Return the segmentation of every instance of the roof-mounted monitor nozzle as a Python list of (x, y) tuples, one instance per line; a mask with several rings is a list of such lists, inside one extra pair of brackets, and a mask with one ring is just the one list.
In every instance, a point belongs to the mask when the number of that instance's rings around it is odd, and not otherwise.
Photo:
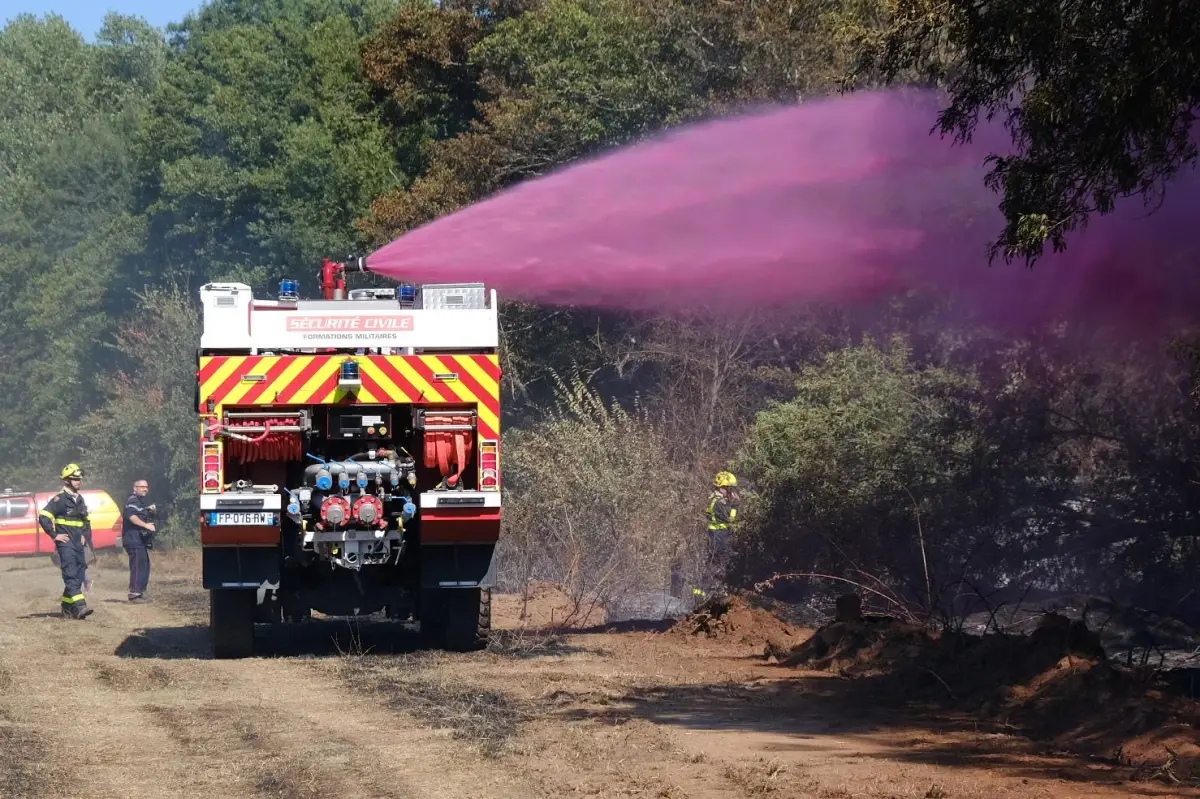
[(324, 259), (320, 275), (320, 281), (324, 298), (328, 300), (340, 300), (346, 298), (346, 284), (345, 277), (347, 272), (356, 271), (363, 273), (369, 273), (366, 256), (350, 256), (343, 262), (335, 262), (328, 259)]

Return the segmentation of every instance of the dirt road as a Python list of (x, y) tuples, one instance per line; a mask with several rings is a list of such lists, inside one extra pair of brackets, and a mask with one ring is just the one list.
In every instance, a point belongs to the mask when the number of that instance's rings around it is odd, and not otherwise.
[(194, 557), (159, 557), (152, 579), (153, 604), (133, 606), (123, 601), (125, 572), (117, 558), (103, 559), (90, 601), (97, 613), (82, 623), (57, 618), (58, 574), (48, 564), (22, 560), (0, 564), (0, 797), (384, 797), (794, 797), (806, 799), (915, 798), (1183, 796), (1181, 788), (1150, 782), (1125, 785), (1109, 766), (1042, 754), (1018, 736), (977, 732), (970, 721), (945, 719), (917, 726), (848, 707), (835, 679), (795, 678), (744, 652), (644, 631), (579, 634), (556, 640), (509, 630), (486, 652), (463, 656), (418, 651), (414, 635), (321, 620), (265, 639), (262, 658), (215, 662), (207, 656), (206, 605)]

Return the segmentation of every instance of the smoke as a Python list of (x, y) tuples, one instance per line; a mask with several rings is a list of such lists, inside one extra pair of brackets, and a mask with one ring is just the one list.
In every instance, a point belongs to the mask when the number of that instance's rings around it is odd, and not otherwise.
[(959, 146), (931, 132), (938, 108), (934, 93), (893, 91), (850, 95), (688, 127), (527, 182), (411, 232), (368, 256), (375, 272), (420, 282), (484, 281), (504, 297), (542, 304), (675, 313), (705, 307), (742, 313), (755, 308), (796, 309), (810, 302), (852, 303), (912, 289), (929, 288), (961, 296), (974, 314), (1011, 327), (1062, 319), (1123, 325), (1132, 331), (1191, 318), (1200, 287), (1188, 270), (1197, 252), (1194, 220), (1200, 188), (1194, 173), (1183, 173), (1169, 189), (1165, 205), (1152, 215), (1136, 197), (1069, 239), (1067, 252), (1047, 255), (1031, 270), (1019, 264), (987, 264), (986, 245), (1003, 228), (998, 195), (984, 187), (985, 157), (1012, 149), (1001, 124), (982, 123), (969, 144)]

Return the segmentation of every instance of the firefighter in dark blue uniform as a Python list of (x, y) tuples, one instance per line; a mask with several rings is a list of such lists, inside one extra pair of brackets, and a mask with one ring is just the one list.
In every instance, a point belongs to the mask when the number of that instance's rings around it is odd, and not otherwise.
[(152, 549), (156, 527), (153, 521), (156, 509), (155, 504), (147, 504), (145, 500), (149, 484), (144, 480), (136, 480), (133, 487), (133, 492), (126, 501), (123, 513), (122, 543), (129, 557), (130, 575), (128, 599), (134, 602), (144, 601), (150, 572), (149, 550)]
[(91, 540), (90, 522), (85, 502), (79, 491), (83, 478), (83, 472), (77, 464), (71, 463), (60, 472), (65, 486), (49, 500), (39, 514), (39, 523), (42, 529), (55, 543), (64, 585), (61, 606), (63, 615), (69, 618), (84, 619), (93, 612), (87, 605), (81, 588), (86, 568), (85, 540)]

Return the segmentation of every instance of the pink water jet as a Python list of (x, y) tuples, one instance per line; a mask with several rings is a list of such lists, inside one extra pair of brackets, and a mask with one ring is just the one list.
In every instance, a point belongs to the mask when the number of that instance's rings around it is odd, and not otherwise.
[(1200, 183), (1189, 169), (1172, 184), (1163, 208), (1149, 216), (1142, 201), (1133, 197), (1071, 238), (1066, 253), (1048, 254), (1031, 271), (1018, 264), (987, 264), (986, 245), (1002, 227), (998, 196), (983, 185), (986, 155), (1011, 151), (1011, 142), (1001, 125), (981, 123), (970, 144), (957, 145), (930, 132), (938, 112), (937, 97), (929, 92), (893, 91), (849, 95), (683, 128), (524, 183), (408, 233), (368, 256), (374, 271), (414, 281), (484, 281), (506, 298), (542, 304), (666, 312), (708, 309), (798, 308), (809, 302), (848, 302), (921, 287), (956, 293), (993, 322), (1022, 325), (1057, 318), (1118, 322), (1135, 328), (1193, 316), (1200, 285), (1192, 265), (1198, 252), (1195, 209), (1200, 207)]

